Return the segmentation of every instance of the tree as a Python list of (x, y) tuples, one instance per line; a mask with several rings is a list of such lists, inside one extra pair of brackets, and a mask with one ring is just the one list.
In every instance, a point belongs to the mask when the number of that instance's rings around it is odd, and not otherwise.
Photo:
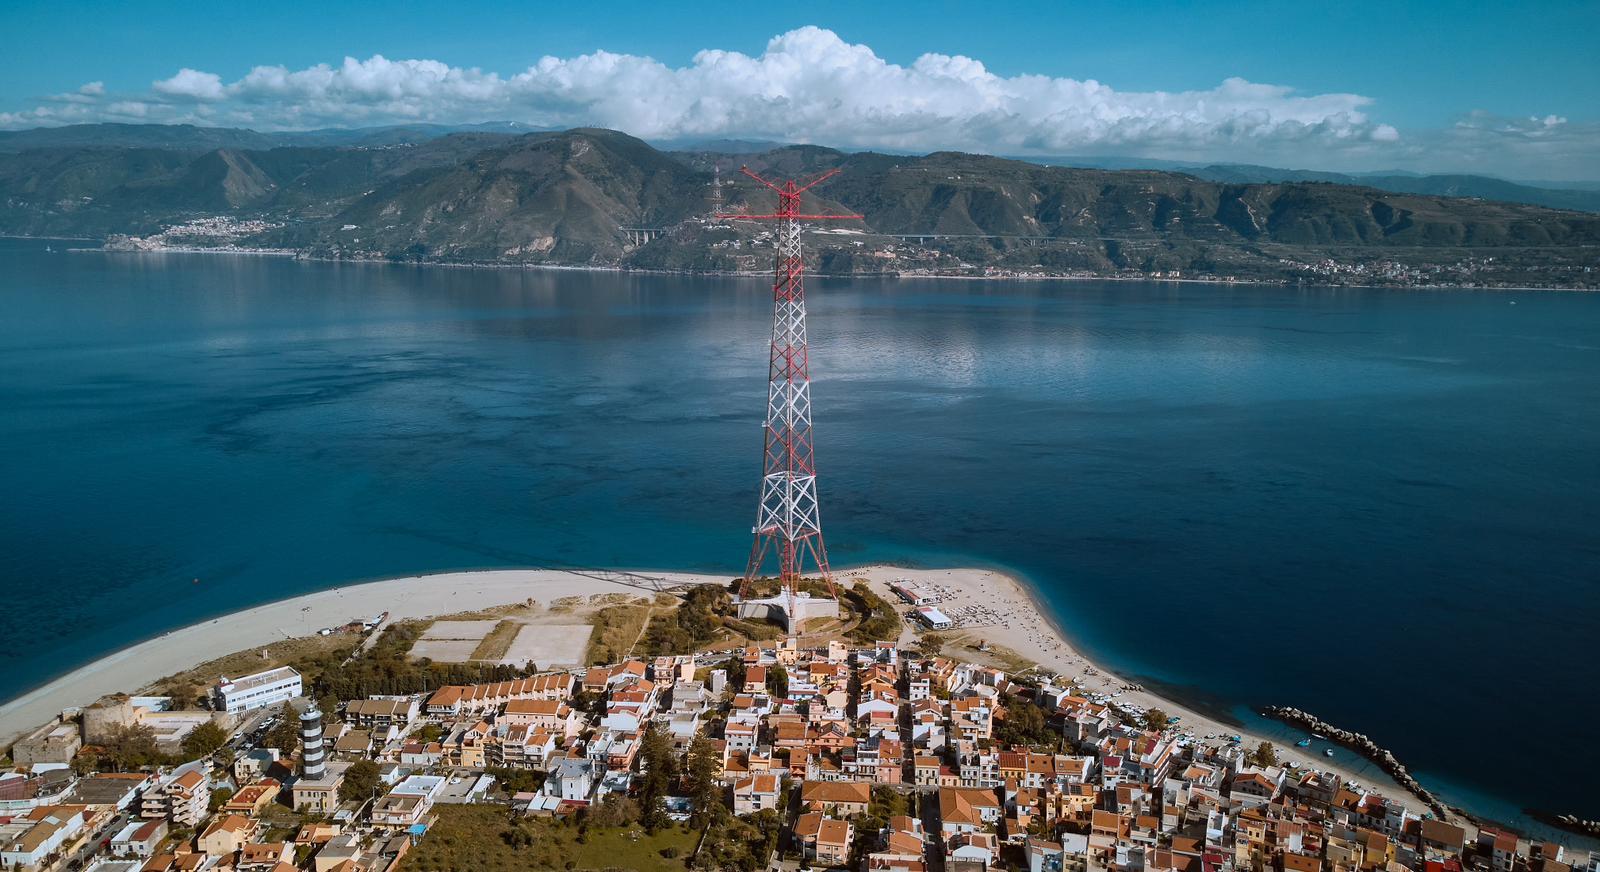
[(721, 767), (721, 757), (711, 739), (702, 734), (693, 739), (689, 748), (686, 781), (692, 808), (691, 821), (696, 828), (703, 827), (726, 811), (722, 798), (722, 787), (719, 778)]
[(946, 638), (942, 635), (937, 633), (927, 633), (919, 638), (914, 645), (920, 655), (926, 658), (930, 658), (938, 656), (947, 642)]
[(734, 654), (723, 663), (723, 667), (727, 674), (729, 689), (735, 692), (744, 684), (745, 665), (741, 656)]
[(295, 711), (285, 702), (278, 714), (278, 721), (270, 730), (264, 738), (264, 746), (278, 750), (285, 757), (292, 755), (299, 746), (300, 738), (298, 726), (299, 718)]
[(380, 772), (377, 762), (369, 760), (361, 760), (352, 764), (346, 771), (338, 790), (338, 796), (341, 801), (365, 801), (373, 796), (379, 784)]
[(775, 698), (786, 698), (789, 681), (786, 669), (780, 664), (774, 664), (768, 670), (766, 680), (766, 686), (770, 694)]
[(613, 793), (607, 795), (601, 802), (591, 807), (587, 821), (594, 826), (613, 828), (629, 826), (639, 821), (642, 812), (637, 803), (623, 795)]
[(110, 729), (105, 740), (101, 744), (105, 751), (103, 762), (115, 771), (119, 772), (154, 764), (159, 761), (160, 755), (156, 743), (153, 728), (143, 724), (117, 724)]
[(885, 785), (881, 785), (872, 788), (870, 810), (873, 815), (887, 820), (896, 816), (907, 815), (911, 813), (910, 799), (908, 795)]
[(1169, 717), (1166, 712), (1158, 708), (1152, 708), (1145, 712), (1143, 720), (1143, 725), (1145, 729), (1155, 731), (1164, 730), (1167, 724)]
[(993, 732), (995, 741), (1002, 745), (1038, 745), (1053, 744), (1057, 737), (1050, 729), (1043, 710), (1024, 698), (1015, 695), (1006, 697), (1004, 717), (996, 719)]
[(1275, 748), (1270, 742), (1262, 741), (1252, 753), (1249, 758), (1253, 765), (1260, 767), (1274, 766), (1277, 762), (1277, 754)]
[(640, 750), (641, 779), (639, 791), (642, 821), (648, 830), (653, 832), (671, 824), (665, 806), (665, 799), (676, 776), (677, 760), (670, 739), (652, 722), (645, 731)]
[(228, 739), (228, 732), (214, 721), (208, 720), (199, 725), (184, 738), (182, 745), (183, 752), (192, 759), (197, 758), (208, 757), (224, 746)]
[(530, 769), (498, 767), (489, 767), (485, 773), (494, 778), (500, 789), (509, 794), (539, 791), (546, 779), (546, 773)]

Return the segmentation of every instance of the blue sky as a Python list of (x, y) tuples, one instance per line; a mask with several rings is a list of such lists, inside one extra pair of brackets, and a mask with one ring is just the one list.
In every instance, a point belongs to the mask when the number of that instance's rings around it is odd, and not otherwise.
[[(827, 144), (892, 147), (922, 138), (928, 148), (1226, 158), (1350, 169), (1383, 168), (1498, 170), (1500, 175), (1589, 177), (1600, 116), (1600, 3), (956, 3), (713, 4), (691, 9), (668, 3), (354, 3), (350, 4), (46, 3), (11, 0), (0, 7), (8, 63), (0, 70), (0, 124), (9, 127), (99, 119), (187, 120), (273, 128), (398, 120), (482, 121), (497, 113), (533, 123), (630, 123), (646, 136), (720, 134), (812, 139)], [(861, 87), (876, 89), (874, 106), (857, 106), (859, 125), (731, 111), (673, 119), (621, 109), (615, 104), (650, 88), (669, 89), (668, 107), (772, 96), (817, 107), (858, 98), (847, 77), (823, 81), (786, 79), (782, 56), (761, 67), (694, 67), (695, 53), (711, 48), (760, 60), (773, 39), (810, 25), (836, 36), (838, 46), (789, 47), (786, 58), (840, 58), (850, 74), (849, 47), (865, 49), (888, 69), (862, 72)], [(431, 94), (405, 84), (400, 102), (357, 95), (347, 80), (329, 83), (338, 100), (297, 87), (265, 89), (240, 83), (255, 67), (338, 68), (345, 60), (429, 61), (510, 79), (548, 55), (568, 62), (600, 51), (659, 62), (654, 72), (563, 68), (549, 81)], [(998, 84), (973, 84), (969, 69), (940, 65), (933, 83), (894, 76), (928, 53), (972, 59)], [(918, 125), (941, 108), (917, 103), (917, 87), (965, 110)], [(769, 77), (743, 93), (707, 78), (746, 73)], [(196, 78), (151, 91), (184, 69), (217, 78), (221, 91)], [(938, 90), (953, 77), (980, 89), (977, 93)], [(892, 134), (875, 141), (871, 120), (886, 117)], [(1220, 89), (1229, 79), (1278, 90)], [(763, 129), (714, 131), (719, 122)], [(1034, 80), (1042, 76), (1057, 84), (1041, 92)], [(941, 129), (963, 131), (939, 143)]]

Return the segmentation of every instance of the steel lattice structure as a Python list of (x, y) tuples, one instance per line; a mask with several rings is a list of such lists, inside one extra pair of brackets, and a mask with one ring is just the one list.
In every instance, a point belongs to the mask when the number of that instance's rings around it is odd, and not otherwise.
[(763, 470), (754, 539), (741, 591), (744, 596), (752, 579), (760, 575), (768, 553), (777, 551), (780, 583), (789, 600), (791, 616), (798, 585), (807, 564), (833, 585), (822, 534), (813, 446), (812, 415), (800, 221), (806, 220), (857, 219), (858, 215), (813, 215), (800, 212), (802, 193), (839, 172), (833, 169), (803, 184), (790, 180), (778, 186), (744, 167), (742, 172), (778, 195), (778, 207), (773, 214), (729, 216), (747, 220), (770, 220), (776, 223), (776, 248), (773, 325), (770, 350), (768, 396), (764, 433)]

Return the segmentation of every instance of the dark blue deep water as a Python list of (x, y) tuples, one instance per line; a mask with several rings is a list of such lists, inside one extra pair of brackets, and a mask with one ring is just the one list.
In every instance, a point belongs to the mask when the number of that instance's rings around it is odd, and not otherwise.
[[(1600, 295), (1558, 293), (1398, 292), (1121, 283), (815, 280), (811, 285), (814, 386), (826, 529), (836, 565), (875, 561), (1008, 566), (1032, 579), (1078, 641), (1112, 666), (1245, 714), (1248, 704), (1289, 702), (1376, 737), (1453, 798), (1499, 798), (1600, 816), (1580, 776), (1600, 769)], [(742, 568), (755, 498), (770, 300), (763, 281), (314, 263), (251, 257), (69, 253), (14, 239), (0, 243), (0, 696), (10, 696), (131, 641), (223, 612), (353, 580), (460, 568), (559, 563), (735, 572)]]

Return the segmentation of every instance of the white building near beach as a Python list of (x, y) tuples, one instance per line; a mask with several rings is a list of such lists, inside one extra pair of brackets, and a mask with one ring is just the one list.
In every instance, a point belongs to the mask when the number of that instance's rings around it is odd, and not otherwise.
[(948, 629), (954, 626), (954, 622), (939, 609), (932, 606), (926, 606), (916, 609), (917, 617), (931, 629), (938, 630)]
[(303, 694), (302, 676), (295, 669), (286, 666), (234, 679), (223, 676), (213, 690), (218, 708), (229, 713), (237, 713), (280, 704)]

